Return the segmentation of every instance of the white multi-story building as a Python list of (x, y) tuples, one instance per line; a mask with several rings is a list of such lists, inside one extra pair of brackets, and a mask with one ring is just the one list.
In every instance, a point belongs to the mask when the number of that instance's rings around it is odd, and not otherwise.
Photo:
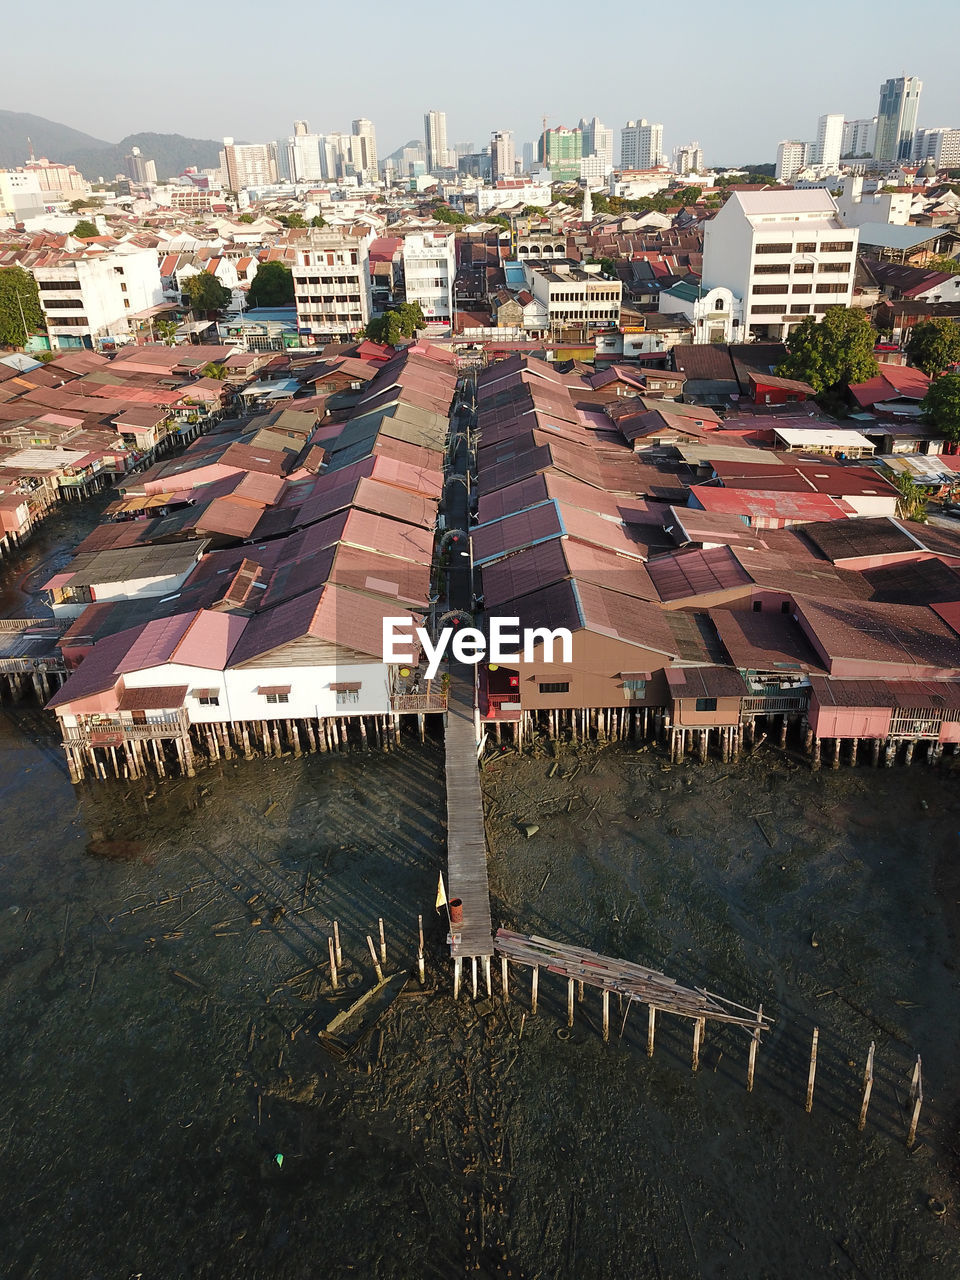
[(784, 140), (778, 145), (775, 177), (777, 181), (789, 181), (806, 165), (809, 148), (809, 143), (796, 140)]
[(45, 255), (44, 264), (29, 267), (36, 280), (52, 346), (61, 349), (100, 346), (127, 339), (131, 331), (130, 316), (163, 303), (163, 289), (156, 250), (123, 243), (114, 249)]
[(819, 319), (831, 305), (849, 306), (852, 298), (858, 229), (843, 226), (834, 198), (824, 189), (786, 191), (734, 192), (705, 228), (703, 283), (705, 290), (725, 285), (743, 304), (745, 338), (785, 339), (792, 327), (810, 315)]
[(704, 158), (703, 151), (698, 141), (676, 147), (673, 152), (674, 166), (674, 171), (681, 176), (691, 173), (701, 173), (704, 169)]
[(427, 172), (433, 173), (448, 167), (446, 113), (438, 110), (430, 110), (424, 114), (424, 123)]
[(845, 157), (872, 156), (876, 137), (877, 116), (870, 118), (864, 118), (844, 121), (841, 144), (841, 156)]
[(919, 130), (915, 133), (912, 160), (920, 165), (929, 158), (936, 169), (960, 168), (960, 129), (940, 127)]
[(370, 119), (360, 118), (352, 122), (354, 164), (357, 174), (366, 182), (376, 182), (378, 178), (378, 161), (375, 128)]
[(842, 192), (837, 202), (838, 212), (844, 224), (849, 227), (881, 223), (906, 226), (909, 221), (913, 196), (910, 192), (876, 190), (864, 193), (864, 180), (862, 174), (847, 174), (842, 180)]
[(621, 169), (643, 170), (654, 168), (664, 163), (663, 148), (663, 126), (659, 123), (650, 123), (645, 118), (638, 121), (629, 121), (621, 130)]
[(515, 151), (512, 131), (506, 130), (494, 131), (491, 137), (490, 153), (491, 157), (491, 175), (493, 182), (502, 179), (512, 179), (515, 175)]
[(349, 338), (368, 324), (372, 310), (372, 290), (369, 267), (369, 247), (373, 233), (358, 236), (342, 228), (323, 228), (314, 230), (297, 244), (295, 262), (292, 268), (299, 331), (304, 345), (324, 345), (331, 340)]
[(425, 319), (435, 322), (450, 322), (453, 312), (453, 286), (456, 275), (455, 231), (426, 231), (421, 233), (411, 233), (404, 238), (402, 252), (407, 303), (419, 303)]
[(838, 167), (842, 149), (844, 118), (843, 113), (833, 113), (821, 116), (818, 121), (817, 134), (813, 149), (812, 163), (833, 171)]
[(233, 137), (225, 137), (223, 148), (220, 153), (220, 167), (228, 190), (238, 192), (247, 187), (260, 187), (275, 183), (278, 177), (273, 144), (235, 144)]
[(0, 170), (0, 216), (12, 216), (17, 217), (42, 210), (45, 205), (44, 195), (41, 190), (36, 174), (26, 170)]
[(535, 263), (528, 259), (523, 266), (533, 297), (546, 312), (549, 327), (579, 327), (583, 329), (597, 329), (613, 327), (619, 325), (622, 296), (622, 282), (618, 279), (606, 277), (598, 272), (589, 272), (569, 262)]

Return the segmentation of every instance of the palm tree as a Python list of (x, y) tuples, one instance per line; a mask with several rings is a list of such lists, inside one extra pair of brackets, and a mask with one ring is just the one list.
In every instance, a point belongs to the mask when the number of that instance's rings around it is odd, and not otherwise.
[(924, 524), (928, 520), (927, 507), (927, 495), (924, 489), (916, 483), (908, 473), (904, 472), (891, 477), (893, 483), (898, 492), (897, 507), (897, 513), (898, 517)]
[(225, 364), (216, 362), (210, 362), (202, 368), (201, 372), (202, 376), (214, 379), (223, 380), (228, 376), (228, 370)]

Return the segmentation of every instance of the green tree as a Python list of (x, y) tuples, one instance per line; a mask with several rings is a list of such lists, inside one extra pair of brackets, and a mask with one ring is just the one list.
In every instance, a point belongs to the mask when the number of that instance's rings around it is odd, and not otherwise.
[(237, 221), (240, 223), (249, 225), (254, 223), (255, 219), (253, 215), (247, 212), (246, 212), (239, 215)]
[(608, 257), (601, 257), (600, 264), (602, 272), (609, 276), (615, 276), (617, 273), (615, 260)]
[(930, 377), (942, 372), (947, 366), (960, 361), (960, 325), (947, 317), (918, 322), (911, 328), (907, 343), (907, 352), (912, 362)]
[(200, 371), (203, 377), (221, 380), (225, 379), (228, 375), (228, 370), (225, 364), (218, 362), (208, 362)]
[(927, 493), (907, 472), (896, 474), (888, 470), (885, 473), (898, 492), (896, 513), (900, 518), (922, 523), (927, 522)]
[(777, 375), (808, 381), (817, 395), (855, 383), (865, 381), (877, 374), (878, 366), (874, 351), (877, 335), (862, 309), (837, 307), (828, 308), (820, 321), (810, 315), (798, 325), (789, 339), (787, 359), (776, 368)]
[(157, 340), (165, 345), (171, 346), (175, 345), (178, 326), (176, 321), (169, 319), (161, 318), (154, 322), (154, 332)]
[(425, 327), (426, 321), (419, 303), (402, 303), (388, 310), (380, 317), (375, 317), (368, 323), (365, 333), (371, 340), (396, 346), (403, 337), (413, 337), (417, 329)]
[(305, 228), (307, 224), (302, 214), (295, 212), (289, 215), (278, 215), (277, 219), (283, 227), (290, 229), (300, 229)]
[(0, 347), (23, 347), (32, 333), (44, 332), (45, 328), (43, 312), (40, 305), (38, 288), (34, 276), (19, 266), (0, 269)]
[(960, 441), (960, 375), (951, 374), (942, 376), (932, 381), (921, 404), (924, 420), (936, 427), (947, 438), (952, 441)]
[(952, 274), (960, 274), (960, 260), (943, 255), (933, 255), (927, 261), (926, 268), (930, 270)]
[(81, 219), (74, 227), (72, 233), (75, 237), (84, 238), (97, 237), (100, 233), (96, 225), (91, 221), (87, 219)]
[(184, 281), (183, 291), (187, 294), (191, 307), (197, 312), (210, 312), (221, 311), (229, 304), (231, 293), (216, 277), (206, 271), (189, 277)]
[(322, 228), (327, 226), (325, 219), (319, 214), (313, 217), (310, 221), (310, 226), (314, 228)]
[(296, 303), (291, 269), (281, 261), (271, 261), (260, 266), (250, 286), (248, 298), (250, 307), (291, 307)]
[(78, 213), (87, 206), (87, 202), (82, 199), (76, 199), (70, 203), (69, 208), (71, 212)]

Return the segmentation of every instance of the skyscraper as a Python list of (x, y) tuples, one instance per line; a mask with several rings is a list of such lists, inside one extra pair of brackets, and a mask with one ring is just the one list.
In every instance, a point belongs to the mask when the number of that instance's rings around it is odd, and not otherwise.
[(233, 137), (225, 137), (220, 155), (220, 169), (229, 191), (238, 192), (247, 187), (256, 187), (270, 184), (276, 181), (277, 170), (273, 144), (235, 144)]
[(888, 79), (881, 85), (877, 121), (877, 131), (873, 157), (882, 163), (892, 164), (910, 157), (915, 133), (919, 99), (922, 83), (917, 76)]
[(606, 127), (598, 117), (594, 117), (589, 121), (582, 118), (579, 123), (582, 136), (582, 153), (583, 157), (596, 156), (601, 161), (603, 171), (608, 172), (614, 165), (614, 129)]
[(873, 156), (876, 136), (877, 117), (851, 120), (845, 120), (841, 146), (841, 157)]
[(675, 172), (681, 175), (685, 175), (689, 173), (700, 173), (704, 168), (704, 158), (702, 148), (697, 140), (674, 148), (673, 153)]
[(365, 117), (352, 121), (352, 130), (355, 141), (353, 145), (355, 166), (364, 180), (369, 182), (376, 181), (378, 174), (378, 164), (375, 129), (371, 121)]
[(796, 140), (784, 140), (778, 146), (775, 176), (777, 181), (789, 181), (807, 164), (807, 155), (811, 144)]
[(426, 156), (427, 172), (434, 173), (440, 169), (446, 168), (448, 163), (447, 150), (447, 141), (446, 118), (445, 111), (431, 110), (424, 114), (424, 133), (426, 149)]
[(512, 131), (503, 130), (494, 132), (491, 136), (491, 143), (490, 147), (492, 180), (495, 182), (499, 179), (514, 177), (515, 159), (514, 141)]
[(568, 181), (580, 179), (580, 164), (582, 152), (582, 136), (579, 129), (570, 129), (560, 126), (546, 131), (541, 135), (537, 157), (550, 169), (552, 181)]
[(663, 126), (659, 123), (650, 123), (645, 118), (638, 121), (630, 120), (621, 130), (621, 168), (634, 170), (655, 168), (663, 163)]
[(818, 121), (817, 135), (814, 147), (813, 163), (830, 168), (838, 168), (841, 154), (844, 128), (844, 118), (842, 114), (833, 113), (821, 116)]

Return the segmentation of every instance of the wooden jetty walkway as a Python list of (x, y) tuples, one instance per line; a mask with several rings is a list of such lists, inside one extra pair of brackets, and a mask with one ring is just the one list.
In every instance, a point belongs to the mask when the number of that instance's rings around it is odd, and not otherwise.
[(492, 928), (487, 871), (487, 857), (477, 749), (475, 706), (475, 668), (452, 662), (445, 735), (448, 863), (447, 891), (450, 902), (461, 899), (463, 922), (452, 924), (450, 942), (458, 973), (463, 957), (487, 957), (485, 969), (493, 952)]

